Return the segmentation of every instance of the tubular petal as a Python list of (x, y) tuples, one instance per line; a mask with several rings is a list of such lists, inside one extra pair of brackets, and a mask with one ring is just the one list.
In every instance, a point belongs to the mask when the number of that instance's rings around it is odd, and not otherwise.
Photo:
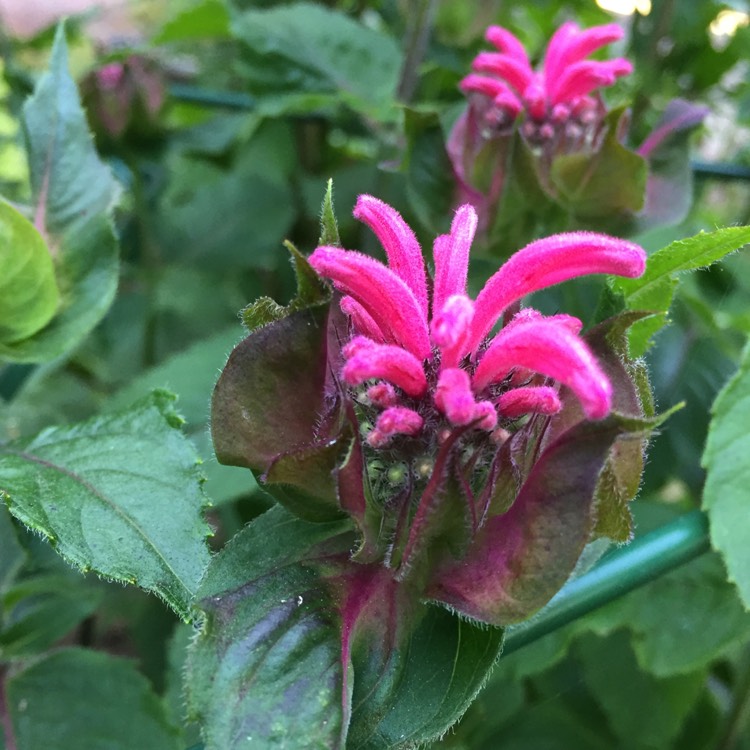
[(520, 366), (552, 378), (567, 386), (576, 394), (589, 418), (600, 419), (607, 415), (611, 408), (612, 386), (585, 343), (563, 325), (545, 320), (532, 320), (500, 331), (484, 354), (477, 368), (473, 381), (474, 390), (479, 393), (492, 383), (501, 380), (515, 367)]
[(419, 244), (413, 232), (397, 211), (387, 204), (369, 195), (364, 194), (359, 196), (353, 214), (355, 218), (365, 223), (375, 234), (386, 252), (390, 268), (404, 281), (414, 294), (425, 316), (427, 315), (427, 288), (424, 262)]
[(423, 419), (418, 413), (405, 407), (394, 406), (387, 409), (380, 415), (376, 423), (375, 431), (381, 435), (387, 437), (398, 434), (414, 435), (420, 431), (423, 425)]
[(371, 386), (367, 391), (367, 396), (371, 403), (384, 408), (396, 405), (398, 398), (394, 388), (390, 383), (382, 382)]
[(448, 298), (440, 311), (431, 322), (431, 334), (433, 342), (442, 350), (442, 367), (454, 367), (459, 361), (467, 337), (469, 333), (474, 311), (474, 302), (462, 294), (457, 294)]
[(433, 248), (435, 272), (432, 307), (433, 317), (442, 310), (448, 298), (454, 295), (465, 295), (470, 249), (476, 232), (478, 219), (475, 209), (469, 203), (458, 207), (452, 222), (450, 233), (436, 238)]
[(545, 55), (543, 64), (544, 80), (547, 85), (561, 75), (564, 66), (562, 61), (568, 46), (579, 32), (579, 27), (574, 22), (566, 22), (555, 31), (548, 44)]
[(632, 73), (632, 63), (622, 58), (605, 62), (591, 61), (581, 61), (568, 66), (561, 75), (552, 83), (548, 84), (550, 101), (553, 105), (564, 102), (571, 101), (586, 95), (600, 87), (612, 85), (618, 77)]
[(630, 277), (639, 277), (645, 269), (646, 253), (635, 243), (588, 231), (554, 235), (531, 243), (513, 255), (489, 280), (476, 299), (474, 316), (464, 352), (473, 352), (509, 305), (528, 294), (579, 276), (604, 273)]
[(499, 52), (505, 53), (527, 67), (531, 70), (529, 59), (523, 45), (514, 34), (502, 27), (496, 25), (492, 25), (487, 28), (485, 35), (485, 39), (496, 47)]
[(479, 420), (477, 427), (483, 430), (490, 431), (494, 430), (497, 425), (498, 419), (497, 411), (490, 401), (482, 401), (477, 403), (475, 407), (474, 418)]
[(358, 348), (347, 361), (342, 370), (342, 377), (348, 384), (356, 386), (372, 378), (384, 379), (399, 387), (410, 396), (419, 397), (427, 391), (427, 381), (420, 361), (406, 350), (397, 346), (381, 344), (374, 344), (367, 348)]
[(561, 58), (562, 64), (566, 66), (584, 59), (593, 52), (602, 47), (619, 40), (624, 36), (624, 30), (618, 25), (613, 23), (593, 27), (579, 31), (569, 39)]
[(489, 73), (497, 76), (508, 82), (513, 89), (520, 94), (525, 91), (534, 78), (533, 71), (505, 53), (480, 52), (474, 60), (472, 66), (475, 71), (482, 73)]
[(562, 407), (559, 397), (555, 389), (549, 386), (532, 386), (513, 389), (503, 394), (498, 400), (498, 408), (504, 417), (513, 418), (529, 413), (539, 413), (547, 415), (552, 415), (558, 413)]
[(426, 317), (413, 293), (402, 279), (381, 263), (356, 251), (349, 251), (333, 247), (323, 246), (317, 248), (309, 258), (309, 262), (320, 275), (331, 280), (338, 289), (354, 298), (369, 314), (388, 341), (399, 344), (421, 359), (430, 358), (431, 352)]
[(470, 379), (468, 373), (458, 368), (449, 368), (442, 371), (439, 378), (434, 397), (435, 404), (453, 424), (461, 426), (471, 423), (475, 418), (476, 403), (472, 392)]
[(377, 342), (383, 342), (385, 339), (381, 330), (366, 310), (351, 296), (343, 296), (340, 302), (340, 308), (350, 319), (352, 325), (357, 333), (368, 337)]
[(474, 92), (481, 94), (493, 99), (495, 101), (502, 96), (501, 102), (496, 102), (505, 106), (516, 114), (522, 110), (523, 106), (518, 98), (506, 83), (497, 79), (482, 75), (476, 74), (468, 74), (459, 84), (460, 89), (466, 94)]

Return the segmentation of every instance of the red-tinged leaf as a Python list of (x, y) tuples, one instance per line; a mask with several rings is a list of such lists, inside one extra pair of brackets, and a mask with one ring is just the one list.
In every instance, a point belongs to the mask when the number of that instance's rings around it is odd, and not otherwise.
[[(336, 395), (329, 392), (328, 333), (328, 303), (294, 312), (254, 331), (234, 349), (215, 388), (212, 405), (212, 432), (217, 457), (221, 463), (249, 468), (258, 473), (268, 473), (266, 479), (309, 490), (309, 473), (312, 467), (317, 478), (313, 492), (322, 493), (323, 505), (336, 506), (335, 485), (330, 473), (335, 467), (338, 454), (335, 444), (340, 428)], [(330, 477), (330, 494), (320, 487), (326, 482), (326, 476)]]
[(547, 448), (535, 465), (508, 513), (490, 518), (477, 536), (468, 554), (461, 559), (443, 563), (434, 575), (427, 596), (473, 619), (495, 625), (504, 625), (523, 620), (542, 607), (565, 584), (590, 536), (595, 520), (595, 492), (601, 471), (614, 441), (624, 430), (619, 419), (612, 417), (599, 422), (582, 422), (566, 432)]

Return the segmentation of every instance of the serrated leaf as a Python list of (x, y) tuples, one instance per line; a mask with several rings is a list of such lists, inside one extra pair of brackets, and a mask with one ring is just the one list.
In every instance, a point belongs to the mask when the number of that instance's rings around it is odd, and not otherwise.
[(712, 409), (712, 419), (702, 461), (707, 473), (703, 497), (703, 507), (709, 514), (712, 546), (723, 556), (729, 575), (729, 580), (736, 583), (745, 607), (750, 609), (750, 527), (746, 522), (748, 506), (747, 491), (750, 481), (750, 435), (748, 428), (750, 417), (750, 344), (745, 350), (737, 373), (718, 395)]
[(132, 662), (105, 654), (81, 649), (64, 649), (47, 656), (5, 679), (10, 739), (17, 750), (64, 750), (105, 747), (109, 750), (131, 750), (135, 748), (158, 748), (162, 750), (181, 750), (176, 729), (168, 724), (162, 704), (146, 678), (139, 673)]
[(260, 747), (310, 747), (343, 748), (346, 729), (343, 711), (340, 627), (331, 596), (316, 569), (315, 549), (328, 545), (344, 555), (352, 540), (348, 522), (312, 524), (297, 520), (277, 505), (244, 529), (214, 558), (197, 593), (207, 617), (201, 636), (194, 642), (188, 665), (189, 704), (201, 720), (208, 750), (232, 750), (254, 744)]
[(110, 219), (110, 210), (120, 192), (109, 169), (100, 161), (93, 144), (75, 84), (69, 74), (64, 30), (60, 25), (56, 34), (49, 69), (40, 79), (33, 96), (24, 104), (23, 125), (28, 154), (35, 215), (34, 224), (44, 237), (54, 257), (57, 282), (61, 297), (58, 313), (46, 326), (31, 336), (12, 344), (0, 345), (0, 357), (16, 362), (38, 362), (57, 357), (77, 344), (99, 321), (111, 304), (117, 287), (118, 271), (117, 244)]
[(639, 357), (649, 348), (651, 336), (666, 324), (666, 317), (681, 273), (710, 265), (750, 242), (750, 227), (729, 227), (709, 233), (702, 232), (692, 238), (677, 240), (649, 257), (645, 273), (638, 279), (614, 278), (611, 282), (614, 291), (623, 294), (628, 309), (652, 311), (655, 315), (633, 325), (630, 335), (630, 348), (632, 356)]
[(65, 559), (84, 570), (93, 570), (107, 578), (136, 584), (161, 596), (182, 618), (190, 618), (192, 598), (209, 557), (205, 539), (210, 531), (201, 514), (205, 504), (195, 451), (179, 429), (180, 419), (172, 408), (172, 396), (160, 391), (128, 411), (94, 418), (74, 426), (49, 428), (34, 436), (0, 446), (0, 487), (13, 516), (49, 539)]
[(0, 286), (0, 341), (11, 342), (31, 336), (46, 325), (56, 313), (59, 297), (51, 255), (41, 236), (31, 223), (6, 202), (0, 200), (0, 265), (4, 269)]
[(26, 553), (19, 541), (12, 521), (8, 511), (4, 505), (0, 505), (0, 595), (4, 592), (26, 559)]

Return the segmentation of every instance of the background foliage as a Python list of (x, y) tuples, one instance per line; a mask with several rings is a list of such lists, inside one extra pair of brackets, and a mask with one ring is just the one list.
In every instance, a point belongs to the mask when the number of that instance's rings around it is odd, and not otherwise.
[[(80, 18), (67, 25), (68, 48), (51, 27), (26, 40), (4, 34), (0, 106), (0, 247), (0, 483), (8, 505), (0, 505), (0, 711), (7, 750), (99, 748), (97, 737), (112, 737), (112, 748), (186, 748), (200, 738), (182, 691), (192, 602), (229, 590), (237, 582), (202, 577), (210, 554), (272, 504), (245, 470), (221, 466), (214, 460), (207, 429), (210, 393), (225, 356), (243, 335), (236, 312), (261, 295), (288, 301), (296, 284), (282, 240), (289, 237), (306, 254), (316, 245), (321, 197), (332, 176), (342, 244), (378, 254), (374, 241), (349, 215), (357, 194), (367, 191), (400, 208), (427, 248), (450, 219), (453, 184), (442, 143), (465, 101), (457, 88), (490, 22), (506, 25), (536, 54), (559, 23), (570, 17), (587, 26), (612, 19), (592, 2), (364, 2), (290, 3), (237, 0), (172, 0), (134, 5), (143, 23), (138, 36), (103, 45)], [(488, 685), (457, 727), (435, 745), (459, 748), (750, 748), (750, 569), (747, 500), (750, 357), (743, 349), (750, 329), (750, 259), (745, 251), (687, 277), (671, 262), (670, 242), (750, 219), (750, 181), (719, 181), (697, 171), (693, 209), (680, 225), (644, 232), (637, 240), (658, 257), (652, 279), (623, 283), (613, 291), (660, 306), (670, 323), (648, 347), (647, 330), (631, 343), (647, 357), (659, 410), (686, 402), (655, 437), (635, 512), (638, 534), (701, 505), (710, 514), (716, 551), (501, 660)], [(654, 0), (650, 15), (629, 17), (628, 53), (637, 73), (607, 94), (612, 105), (633, 101), (629, 143), (640, 144), (674, 95), (707, 104), (713, 111), (695, 147), (696, 160), (730, 162), (736, 170), (749, 162), (748, 25), (719, 38), (708, 27), (730, 4), (709, 0)], [(540, 300), (546, 313), (560, 309), (592, 321), (601, 282), (556, 287)], [(472, 257), (473, 292), (500, 263), (496, 247), (483, 247)], [(210, 718), (237, 686), (232, 673), (216, 695), (191, 696), (193, 708)], [(116, 62), (126, 71), (120, 88), (108, 88), (94, 72)], [(698, 244), (691, 267), (704, 267), (730, 249)], [(17, 237), (24, 238), (23, 276), (8, 282)], [(228, 654), (198, 654), (200, 669), (217, 669)], [(217, 748), (234, 746), (217, 729), (208, 731)], [(747, 230), (727, 229), (736, 248)], [(276, 596), (277, 581), (266, 581), (263, 595)], [(315, 727), (326, 718), (313, 712), (303, 719)], [(325, 660), (324, 642), (312, 655)], [(32, 306), (24, 293), (37, 288)]]

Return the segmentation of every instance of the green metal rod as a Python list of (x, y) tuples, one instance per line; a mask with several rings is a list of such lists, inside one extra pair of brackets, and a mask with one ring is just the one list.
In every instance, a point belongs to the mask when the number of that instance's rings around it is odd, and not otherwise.
[(537, 616), (528, 621), (508, 629), (502, 654), (508, 654), (556, 630), (565, 625), (709, 551), (710, 547), (707, 518), (699, 510), (685, 515), (637, 539), (626, 547), (620, 548), (605, 556), (593, 569), (567, 584)]
[(222, 108), (247, 111), (253, 110), (256, 106), (256, 100), (246, 93), (222, 91), (181, 84), (174, 84), (169, 87), (169, 95), (175, 100), (218, 108)]

